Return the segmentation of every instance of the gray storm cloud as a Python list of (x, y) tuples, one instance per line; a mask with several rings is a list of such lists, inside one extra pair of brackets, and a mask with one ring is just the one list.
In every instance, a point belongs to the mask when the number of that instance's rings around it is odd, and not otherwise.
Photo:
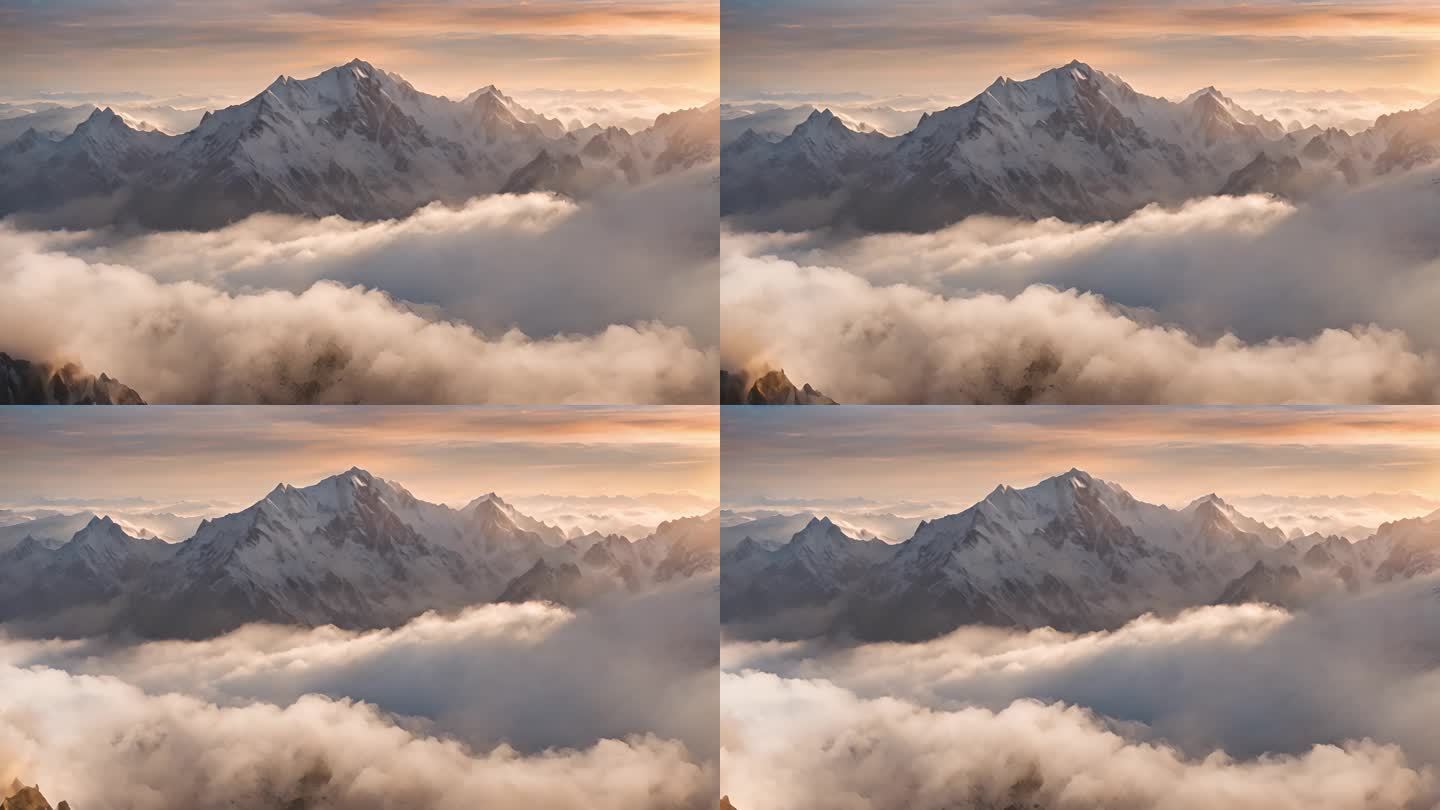
[(834, 797), (833, 808), (945, 807), (945, 800), (974, 795), (1004, 807), (1007, 800), (1042, 807), (1432, 808), (1439, 799), (1440, 752), (1432, 731), (1440, 716), (1437, 630), (1440, 626), (1440, 602), (1432, 579), (1338, 600), (1298, 613), (1257, 605), (1200, 608), (1169, 619), (1146, 616), (1116, 630), (1084, 635), (971, 627), (923, 644), (835, 645), (817, 642), (729, 642), (723, 654), (723, 788), (736, 802), (793, 784), (794, 801), (766, 806), (807, 807), (805, 795)]
[(1150, 207), (1122, 221), (1084, 225), (1056, 221), (1022, 222), (978, 216), (936, 233), (848, 238), (820, 232), (782, 235), (729, 232), (722, 242), (723, 364), (752, 370), (775, 366), (843, 401), (886, 402), (1398, 402), (1435, 400), (1440, 337), (1429, 314), (1438, 299), (1433, 279), (1440, 257), (1435, 215), (1440, 198), (1435, 172), (1422, 173), (1294, 206), (1267, 197), (1209, 198), (1172, 210)]
[(534, 808), (701, 808), (713, 805), (717, 775), (717, 611), (713, 580), (700, 580), (574, 612), (538, 603), (481, 606), (453, 616), (425, 615), (397, 629), (369, 632), (253, 626), (207, 641), (128, 644), (93, 639), (65, 642), (0, 639), (0, 777), (38, 783), (77, 806), (132, 808), (276, 806), (303, 799), (308, 807), (361, 808), (388, 806)]

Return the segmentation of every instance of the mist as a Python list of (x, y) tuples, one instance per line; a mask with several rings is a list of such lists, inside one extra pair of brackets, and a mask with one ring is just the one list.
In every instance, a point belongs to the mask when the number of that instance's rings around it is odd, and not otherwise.
[(723, 366), (754, 371), (778, 367), (843, 402), (1283, 403), (1287, 402), (1394, 403), (1435, 401), (1440, 334), (1428, 314), (1437, 298), (1432, 280), (1440, 260), (1435, 214), (1440, 195), (1436, 172), (1425, 172), (1295, 206), (1268, 197), (1208, 198), (1171, 210), (1151, 206), (1122, 221), (1085, 225), (975, 217), (934, 233), (853, 237), (827, 232), (784, 234), (726, 232), (722, 246)]
[[(984, 807), (1019, 800), (1042, 807), (1430, 808), (1438, 799), (1436, 775), (1440, 754), (1432, 730), (1440, 718), (1439, 592), (1433, 579), (1326, 602), (1299, 613), (1261, 605), (1204, 607), (1167, 619), (1147, 615), (1113, 631), (1084, 634), (968, 627), (924, 644), (837, 645), (831, 642), (727, 642), (723, 653), (723, 788), (740, 808), (760, 801), (770, 807), (807, 807), (823, 796), (829, 806), (862, 808), (939, 807), (968, 796)], [(783, 801), (769, 802), (770, 790), (779, 790)]]
[(708, 807), (713, 804), (716, 774), (717, 623), (713, 581), (704, 579), (576, 612), (538, 603), (475, 607), (452, 616), (428, 614), (394, 630), (355, 632), (255, 625), (205, 641), (130, 644), (94, 639), (71, 641), (0, 640), (0, 778), (37, 782), (74, 805), (130, 808), (268, 806), (299, 800), (309, 807), (360, 808), (390, 806), (397, 800), (431, 807), (656, 808)]
[(521, 403), (536, 402), (701, 403), (715, 400), (717, 245), (714, 226), (718, 210), (710, 166), (580, 203), (542, 194), (480, 198), (456, 209), (434, 203), (404, 219), (369, 223), (260, 214), (213, 232), (137, 233), (120, 230), (40, 231), (0, 222), (0, 293), (8, 303), (0, 350), (32, 361), (81, 364), (88, 372), (116, 377), (151, 403)]

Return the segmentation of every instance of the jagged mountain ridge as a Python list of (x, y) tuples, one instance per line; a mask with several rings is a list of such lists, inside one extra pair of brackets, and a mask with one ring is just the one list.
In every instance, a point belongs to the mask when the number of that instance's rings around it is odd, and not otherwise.
[[(459, 101), (423, 93), (399, 76), (357, 59), (305, 80), (282, 76), (248, 102), (206, 113), (194, 130), (175, 136), (133, 129), (109, 108), (98, 109), (61, 141), (30, 131), (0, 149), (0, 215), (75, 207), (81, 200), (112, 199), (110, 220), (163, 229), (216, 227), (260, 211), (369, 220), (398, 217), (434, 201), (457, 203), (483, 194), (540, 190), (582, 196), (615, 184), (633, 183), (716, 159), (719, 147), (718, 104), (665, 114), (642, 132), (613, 131), (592, 126), (568, 132), (560, 122), (526, 109), (491, 85)], [(543, 155), (570, 167), (569, 171), (542, 171), (531, 165)]]
[(720, 405), (833, 405), (838, 403), (807, 383), (800, 387), (795, 386), (782, 369), (771, 370), (753, 379), (748, 373), (727, 371), (722, 369), (720, 373)]
[[(12, 781), (5, 797), (0, 800), (0, 810), (52, 810), (52, 806), (41, 792), (38, 786), (26, 786), (17, 779)], [(68, 802), (62, 801), (53, 810), (71, 810)]]
[(80, 405), (97, 404), (144, 405), (144, 401), (134, 390), (103, 373), (97, 376), (85, 373), (78, 365), (71, 363), (58, 366), (14, 358), (0, 351), (0, 405)]
[[(718, 564), (718, 516), (714, 514), (664, 523), (650, 535), (633, 542), (619, 535), (566, 538), (561, 530), (523, 515), (492, 493), (457, 509), (420, 500), (398, 485), (354, 468), (305, 488), (281, 484), (249, 509), (202, 522), (192, 538), (176, 544), (130, 536), (109, 517), (95, 517), (69, 541), (58, 546), (27, 537), (0, 554), (0, 621), (12, 622), (25, 631), (61, 634), (126, 633), (147, 637), (208, 637), (254, 622), (370, 628), (398, 625), (428, 610), (448, 610), (522, 596), (574, 605), (621, 590), (633, 591), (713, 570)], [(574, 587), (537, 587), (525, 576), (536, 568), (574, 570)]]
[(722, 212), (747, 216), (773, 228), (841, 224), (879, 231), (924, 231), (939, 228), (975, 214), (1088, 221), (1120, 218), (1151, 203), (1172, 204), (1219, 193), (1269, 192), (1291, 197), (1363, 181), (1440, 159), (1440, 107), (1381, 117), (1371, 129), (1357, 135), (1314, 127), (1287, 132), (1281, 124), (1246, 110), (1211, 86), (1177, 102), (1140, 94), (1121, 79), (1076, 61), (1022, 82), (1002, 77), (968, 103), (925, 115), (914, 129), (898, 137), (854, 130), (828, 110), (817, 110), (782, 140), (749, 131), (727, 142), (722, 152)]
[(967, 623), (1030, 628), (1049, 626), (1076, 631), (1114, 627), (1150, 611), (1166, 613), (1198, 605), (1259, 601), (1295, 606), (1327, 594), (1440, 572), (1440, 514), (1383, 524), (1371, 538), (1354, 543), (1340, 537), (1302, 536), (1289, 538), (1280, 530), (1249, 518), (1215, 495), (1207, 495), (1178, 510), (1139, 501), (1118, 486), (1075, 469), (1025, 489), (998, 486), (987, 498), (960, 513), (921, 523), (910, 539), (894, 545), (851, 538), (827, 519), (816, 518), (779, 548), (748, 538), (733, 540), (745, 527), (728, 527), (721, 572), (722, 616), (728, 623), (766, 622), (777, 617), (791, 631), (838, 633), (874, 640), (916, 640), (937, 636)]

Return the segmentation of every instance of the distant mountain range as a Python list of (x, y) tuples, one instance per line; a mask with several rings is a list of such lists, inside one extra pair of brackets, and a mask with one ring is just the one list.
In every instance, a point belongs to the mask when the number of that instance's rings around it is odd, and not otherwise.
[(1174, 204), (1202, 196), (1264, 192), (1297, 198), (1324, 189), (1352, 185), (1440, 160), (1440, 102), (1419, 110), (1380, 117), (1372, 128), (1357, 134), (1315, 126), (1287, 131), (1282, 124), (1246, 110), (1211, 86), (1177, 102), (1143, 95), (1119, 78), (1076, 61), (1022, 82), (1002, 77), (966, 104), (924, 115), (914, 129), (898, 137), (855, 129), (828, 110), (816, 110), (781, 138), (774, 127), (789, 122), (775, 109), (756, 113), (747, 129), (745, 116), (726, 119), (727, 142), (722, 150), (722, 212), (742, 216), (757, 227), (802, 228), (833, 224), (878, 231), (923, 231), (936, 229), (976, 214), (1086, 221), (1117, 219), (1151, 203)]
[(399, 486), (356, 468), (304, 488), (281, 484), (250, 508), (202, 523), (192, 537), (177, 544), (131, 534), (109, 517), (93, 517), (64, 543), (53, 540), (54, 526), (6, 527), (12, 539), (0, 553), (0, 620), (21, 632), (67, 635), (107, 633), (159, 638), (205, 638), (253, 622), (369, 628), (395, 626), (428, 610), (450, 610), (481, 603), (540, 599), (574, 606), (616, 592), (635, 591), (715, 570), (719, 563), (718, 513), (666, 522), (642, 539), (591, 534), (567, 538), (563, 531), (522, 514), (493, 493), (457, 509), (421, 501)]
[(1217, 496), (1208, 495), (1178, 510), (1138, 500), (1118, 486), (1073, 469), (1023, 490), (1000, 486), (982, 501), (959, 513), (920, 524), (912, 537), (898, 544), (852, 537), (827, 518), (814, 518), (782, 545), (760, 540), (775, 527), (757, 523), (754, 538), (744, 524), (726, 525), (721, 572), (722, 619), (740, 626), (751, 622), (781, 634), (834, 633), (870, 640), (921, 640), (970, 624), (1082, 631), (1116, 627), (1146, 612), (1170, 612), (1205, 604), (1258, 602), (1298, 607), (1327, 595), (1440, 573), (1440, 513), (1384, 524), (1371, 537), (1354, 543), (1337, 536), (1287, 534), (1246, 516)]
[[(490, 193), (544, 191), (581, 196), (713, 161), (719, 152), (718, 104), (664, 114), (642, 132), (592, 126), (573, 129), (524, 107), (490, 85), (458, 101), (421, 92), (399, 77), (358, 59), (304, 80), (281, 76), (249, 102), (206, 113), (194, 129), (179, 135), (135, 128), (110, 108), (98, 109), (59, 139), (68, 121), (54, 110), (36, 112), (47, 117), (0, 148), (0, 214), (49, 212), (52, 217), (88, 219), (84, 224), (132, 223), (159, 229), (214, 228), (261, 211), (368, 220), (402, 216), (432, 201), (457, 202)], [(13, 130), (28, 119), (24, 117), (0, 122)]]

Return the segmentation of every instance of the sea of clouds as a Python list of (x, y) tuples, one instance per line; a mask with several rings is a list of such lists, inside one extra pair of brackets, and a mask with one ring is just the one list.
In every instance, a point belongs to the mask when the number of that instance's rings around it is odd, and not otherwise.
[(369, 223), (260, 214), (213, 232), (136, 233), (119, 230), (40, 230), (12, 221), (0, 223), (0, 297), (7, 301), (0, 350), (33, 361), (72, 362), (119, 379), (153, 403), (333, 402), (340, 403), (712, 402), (717, 388), (717, 206), (712, 166), (577, 204), (551, 195), (491, 196), (457, 208), (433, 204), (404, 219)]
[(536, 603), (480, 606), (452, 616), (427, 614), (399, 628), (367, 632), (254, 625), (205, 641), (127, 643), (115, 640), (45, 641), (0, 638), (0, 780), (18, 778), (78, 807), (148, 808), (313, 807), (557, 808), (632, 810), (712, 807), (716, 793), (717, 611), (712, 578), (575, 612)]
[(1432, 730), (1440, 718), (1440, 590), (1434, 579), (1328, 603), (1299, 614), (1257, 605), (1200, 608), (1170, 619), (1145, 616), (1117, 630), (1083, 635), (968, 627), (928, 643), (849, 646), (823, 642), (727, 642), (722, 653), (722, 788), (739, 808), (946, 808), (964, 800), (980, 807), (1097, 808), (1433, 808), (1440, 799), (1440, 747)]
[(722, 235), (722, 367), (755, 371), (776, 367), (843, 402), (1004, 403), (1008, 402), (1141, 403), (1428, 402), (1440, 398), (1440, 334), (1430, 313), (1440, 298), (1439, 172), (1428, 171), (1296, 205), (1263, 196), (1207, 198), (1170, 210), (1153, 205), (1122, 221), (1087, 224), (975, 217), (933, 233), (852, 236), (827, 232), (771, 233), (728, 231)]

